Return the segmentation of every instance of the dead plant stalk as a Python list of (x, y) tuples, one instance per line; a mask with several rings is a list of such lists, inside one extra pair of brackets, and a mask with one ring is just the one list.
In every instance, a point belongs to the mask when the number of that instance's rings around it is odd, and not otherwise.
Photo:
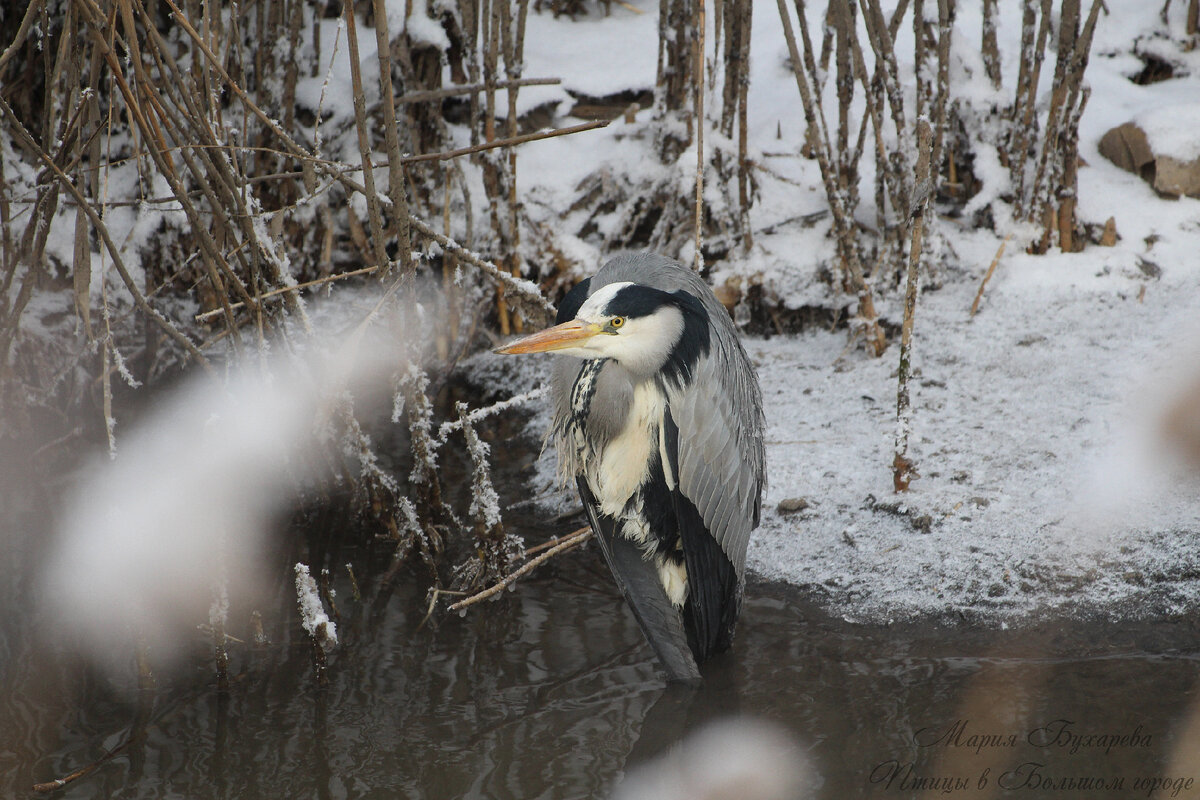
[(970, 309), (970, 316), (975, 317), (981, 303), (985, 288), (992, 277), (995, 270), (1004, 252), (1006, 245), (1012, 236), (1011, 232), (1004, 237), (981, 282), (975, 298)]
[(453, 604), (448, 607), (448, 611), (459, 611), (493, 596), (499, 593), (519, 579), (550, 559), (557, 555), (580, 545), (587, 541), (592, 535), (591, 528), (580, 528), (572, 534), (527, 562), (492, 586)]
[(909, 438), (911, 430), (911, 401), (909, 387), (911, 371), (911, 355), (912, 335), (919, 284), (919, 272), (925, 216), (933, 189), (930, 164), (933, 146), (933, 132), (927, 119), (922, 117), (917, 120), (918, 159), (916, 172), (917, 184), (916, 204), (912, 209), (911, 238), (904, 307), (904, 317), (901, 331), (897, 394), (897, 416), (893, 473), (894, 488), (897, 493), (907, 491), (916, 467), (908, 456)]

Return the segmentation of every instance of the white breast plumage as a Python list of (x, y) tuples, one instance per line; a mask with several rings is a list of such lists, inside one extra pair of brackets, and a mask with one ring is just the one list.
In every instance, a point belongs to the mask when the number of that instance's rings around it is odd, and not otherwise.
[(594, 459), (589, 465), (588, 477), (603, 513), (615, 517), (621, 517), (626, 505), (641, 484), (646, 480), (652, 455), (652, 447), (660, 442), (659, 432), (664, 414), (664, 401), (660, 392), (655, 391), (651, 382), (635, 385), (629, 411), (623, 429), (603, 447), (598, 464)]

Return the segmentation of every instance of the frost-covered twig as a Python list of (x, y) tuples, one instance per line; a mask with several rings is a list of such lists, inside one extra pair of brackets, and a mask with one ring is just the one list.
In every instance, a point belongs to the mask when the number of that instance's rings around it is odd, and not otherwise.
[(513, 563), (524, 556), (524, 545), (521, 537), (505, 532), (499, 505), (499, 499), (490, 477), (489, 446), (480, 440), (469, 419), (467, 405), (460, 402), (456, 405), (468, 453), (473, 465), (473, 471), (469, 512), (474, 521), (475, 554), (455, 569), (454, 583), (459, 588), (470, 589), (482, 582), (492, 580), (510, 570)]
[(502, 521), (499, 505), (499, 499), (491, 480), (489, 462), (490, 447), (479, 439), (470, 420), (467, 405), (458, 401), (456, 408), (459, 418), (459, 426), (463, 432), (466, 446), (474, 468), (472, 483), (472, 498), (469, 510), (470, 515), (475, 519), (476, 534), (480, 537), (493, 538), (502, 534)]
[(467, 415), (456, 420), (450, 420), (442, 423), (437, 432), (437, 440), (439, 444), (445, 443), (451, 433), (463, 428), (464, 420), (469, 424), (474, 424), (486, 418), (507, 410), (524, 404), (532, 400), (544, 397), (547, 393), (546, 387), (541, 387), (505, 400), (496, 402), (491, 405), (472, 410)]
[(511, 585), (516, 581), (553, 557), (586, 542), (592, 535), (592, 530), (588, 527), (579, 529), (569, 536), (563, 539), (557, 544), (534, 558), (528, 561), (515, 571), (507, 575), (492, 586), (451, 605), (447, 610), (458, 611), (495, 595)]
[(301, 562), (297, 562), (294, 567), (298, 604), (303, 628), (325, 653), (331, 650), (338, 644), (336, 624), (326, 613), (317, 584), (310, 572), (309, 567)]
[(416, 217), (410, 217), (410, 223), (418, 232), (436, 242), (462, 260), (477, 266), (490, 276), (505, 286), (507, 296), (510, 300), (517, 298), (526, 311), (539, 310), (544, 318), (552, 318), (555, 312), (555, 306), (542, 293), (536, 284), (528, 280), (515, 278), (492, 262), (473, 252), (448, 237), (441, 234)]
[(426, 393), (428, 388), (428, 377), (418, 365), (410, 364), (408, 371), (402, 378), (402, 390), (407, 390), (404, 403), (408, 412), (408, 425), (412, 441), (413, 465), (409, 481), (417, 487), (424, 505), (431, 507), (440, 503), (440, 491), (437, 478), (437, 444), (432, 435), (432, 407)]
[(325, 611), (317, 584), (306, 565), (298, 561), (294, 567), (298, 606), (301, 617), (302, 626), (310, 638), (313, 644), (314, 666), (318, 683), (324, 685), (327, 679), (325, 673), (327, 655), (338, 643), (336, 625)]

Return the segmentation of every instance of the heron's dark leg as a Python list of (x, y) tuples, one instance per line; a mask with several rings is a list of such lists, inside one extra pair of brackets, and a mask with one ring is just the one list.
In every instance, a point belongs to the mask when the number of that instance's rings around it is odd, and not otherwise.
[(645, 558), (641, 546), (617, 533), (615, 519), (599, 513), (598, 504), (586, 480), (580, 476), (577, 481), (581, 498), (597, 540), (616, 581), (640, 626), (671, 680), (693, 683), (699, 681), (700, 675), (688, 641), (680, 614), (670, 601), (661, 583), (655, 563)]

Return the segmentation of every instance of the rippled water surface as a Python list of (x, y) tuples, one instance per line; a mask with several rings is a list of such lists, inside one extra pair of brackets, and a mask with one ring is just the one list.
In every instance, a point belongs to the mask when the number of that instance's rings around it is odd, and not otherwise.
[[(482, 612), (421, 625), (420, 598), (410, 576), (398, 576), (391, 591), (356, 602), (340, 590), (343, 646), (331, 656), (324, 688), (315, 679), (309, 646), (293, 620), (269, 629), (275, 644), (261, 649), (234, 645), (230, 690), (219, 693), (202, 653), (181, 675), (162, 675), (156, 692), (130, 693), (81, 663), (29, 609), (22, 580), (5, 585), (8, 612), (0, 632), (0, 797), (29, 797), (32, 784), (68, 775), (118, 748), (118, 753), (54, 797), (322, 798), (449, 797), (575, 798), (608, 796), (629, 766), (652, 758), (709, 720), (739, 713), (776, 721), (788, 730), (809, 762), (808, 797), (1045, 796), (1050, 781), (1091, 778), (1122, 779), (1124, 791), (1091, 792), (1055, 782), (1054, 797), (1169, 797), (1171, 787), (1148, 794), (1134, 784), (1151, 777), (1197, 778), (1196, 731), (1197, 627), (1190, 621), (1129, 624), (1042, 623), (1022, 631), (991, 631), (915, 622), (887, 626), (858, 625), (831, 617), (793, 588), (751, 585), (734, 651), (710, 665), (700, 690), (666, 689), (636, 626), (625, 609), (594, 548), (565, 556)], [(1174, 796), (1200, 794), (1194, 782)], [(1085, 742), (1072, 734), (1113, 736)]]

